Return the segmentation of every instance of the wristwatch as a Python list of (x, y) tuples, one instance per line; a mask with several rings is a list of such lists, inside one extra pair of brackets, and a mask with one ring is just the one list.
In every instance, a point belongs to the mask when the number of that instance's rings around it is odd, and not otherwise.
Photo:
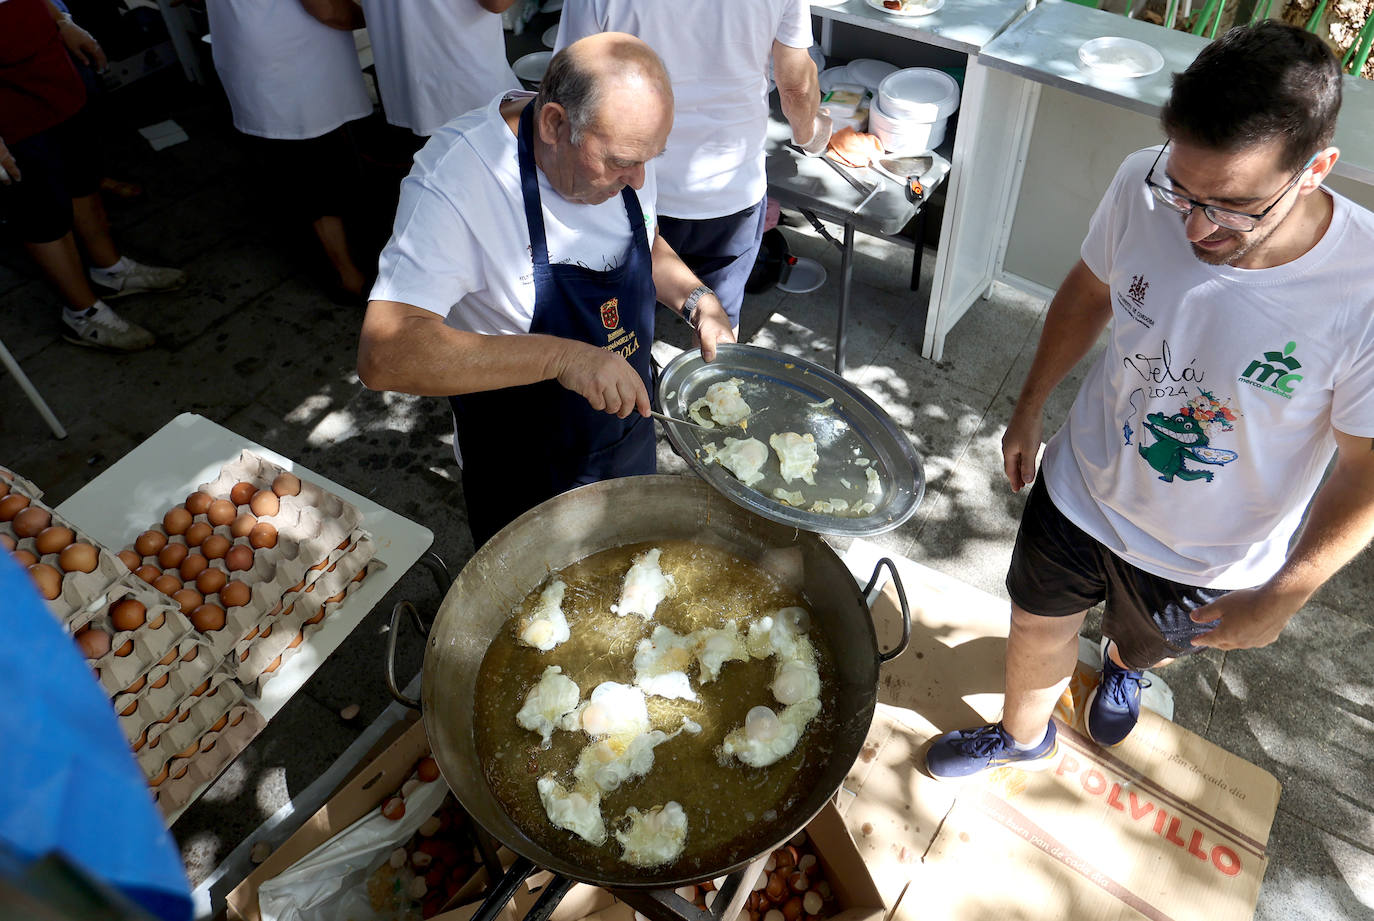
[(682, 306), (680, 315), (691, 327), (696, 328), (697, 324), (695, 314), (698, 303), (706, 295), (714, 295), (714, 291), (705, 285), (699, 285), (689, 293)]

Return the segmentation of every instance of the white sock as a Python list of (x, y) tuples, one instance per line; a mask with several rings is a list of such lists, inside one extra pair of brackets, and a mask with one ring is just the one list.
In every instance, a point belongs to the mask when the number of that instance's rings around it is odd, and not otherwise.
[[(1032, 743), (1021, 743), (1013, 738), (1011, 739), (1013, 748), (1020, 751), (1028, 751), (1040, 746), (1043, 742), (1048, 732), (1048, 724), (1040, 735)], [(1009, 734), (1007, 738), (1011, 738)]]
[(63, 310), (64, 317), (69, 320), (78, 320), (88, 318), (101, 307), (104, 306), (102, 301), (97, 299), (91, 307), (84, 310), (79, 310), (69, 307), (64, 307)]
[(92, 267), (92, 272), (107, 277), (112, 277), (123, 273), (129, 270), (133, 266), (126, 257), (121, 256), (117, 262), (107, 267)]

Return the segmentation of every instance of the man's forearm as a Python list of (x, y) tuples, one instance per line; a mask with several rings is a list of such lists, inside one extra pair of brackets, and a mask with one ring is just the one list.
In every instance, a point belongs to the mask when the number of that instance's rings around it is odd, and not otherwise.
[(656, 236), (651, 250), (652, 260), (652, 274), (657, 300), (675, 312), (680, 314), (684, 303), (693, 290), (701, 284), (700, 280), (662, 237)]
[(1111, 318), (1110, 291), (1080, 260), (1066, 277), (1050, 303), (1031, 368), (1023, 384), (1017, 404), (1018, 411), (1039, 411), (1055, 388), (1078, 362), (1088, 353)]

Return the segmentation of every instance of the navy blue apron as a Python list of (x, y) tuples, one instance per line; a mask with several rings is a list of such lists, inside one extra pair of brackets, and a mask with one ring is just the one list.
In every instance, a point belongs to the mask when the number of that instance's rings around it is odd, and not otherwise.
[[(463, 483), (475, 548), (523, 512), (571, 488), (605, 479), (656, 472), (653, 422), (634, 412), (625, 419), (592, 408), (585, 397), (552, 381), (450, 397), (463, 464)], [(595, 345), (623, 354), (650, 389), (650, 356), (655, 298), (650, 250), (638, 197), (628, 185), (620, 192), (632, 233), (631, 243), (615, 268), (600, 272), (575, 264), (550, 265), (532, 141), (533, 104), (522, 111), (517, 132), (522, 195), (531, 245), (535, 299), (530, 333), (551, 335)]]

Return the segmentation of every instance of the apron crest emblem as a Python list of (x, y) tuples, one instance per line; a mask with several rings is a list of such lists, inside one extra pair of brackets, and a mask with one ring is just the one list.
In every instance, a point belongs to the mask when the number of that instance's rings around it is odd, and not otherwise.
[(600, 306), (601, 321), (607, 330), (612, 330), (619, 326), (618, 298), (612, 298)]

